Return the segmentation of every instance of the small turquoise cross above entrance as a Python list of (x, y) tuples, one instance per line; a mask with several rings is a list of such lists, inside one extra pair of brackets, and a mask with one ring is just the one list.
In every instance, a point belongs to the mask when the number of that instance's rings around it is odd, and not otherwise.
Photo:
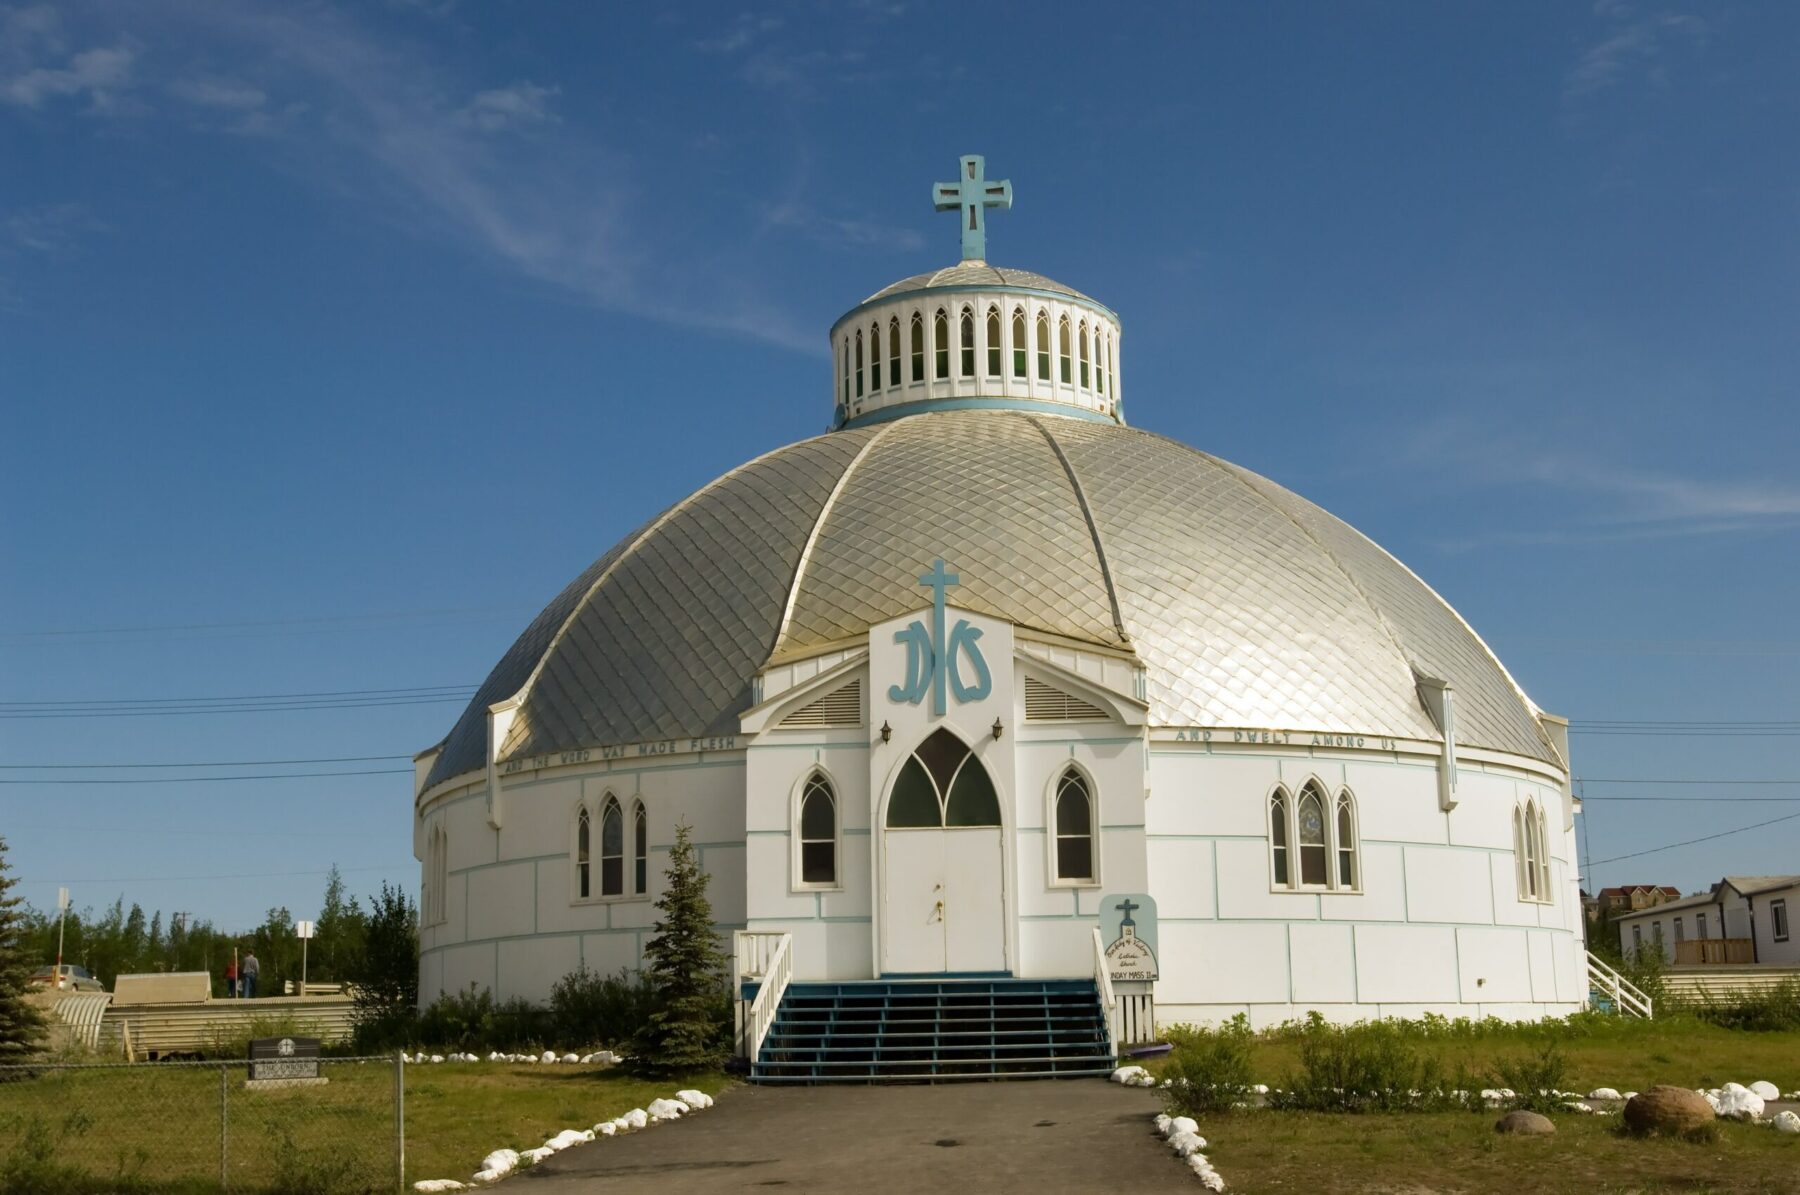
[(933, 193), (935, 209), (939, 211), (958, 210), (962, 213), (961, 224), (962, 259), (966, 261), (985, 261), (985, 207), (1008, 209), (1012, 206), (1012, 188), (1009, 180), (990, 181), (985, 178), (984, 158), (979, 155), (966, 155), (961, 158), (959, 177), (954, 183), (935, 183)]

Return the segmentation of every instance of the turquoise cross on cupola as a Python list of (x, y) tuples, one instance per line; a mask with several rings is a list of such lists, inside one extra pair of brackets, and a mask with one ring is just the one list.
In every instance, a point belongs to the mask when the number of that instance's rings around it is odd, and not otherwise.
[(953, 183), (935, 183), (933, 194), (935, 209), (939, 211), (958, 210), (962, 213), (961, 226), (962, 260), (967, 261), (985, 261), (985, 208), (1011, 209), (1012, 203), (1012, 188), (1009, 180), (990, 181), (985, 178), (984, 158), (979, 155), (966, 155), (961, 158), (959, 178)]

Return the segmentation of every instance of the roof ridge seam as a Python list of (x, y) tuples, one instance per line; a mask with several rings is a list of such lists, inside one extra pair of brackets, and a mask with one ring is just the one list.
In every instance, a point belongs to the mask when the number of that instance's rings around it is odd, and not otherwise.
[[(627, 547), (608, 565), (572, 606), (568, 615), (545, 646), (526, 681), (513, 696), (522, 704), (528, 699), (549, 659), (564, 640), (575, 621), (601, 587), (627, 560), (631, 559), (648, 538), (703, 496), (750, 467), (795, 445), (780, 446), (743, 463), (691, 493), (665, 510), (642, 528)], [(523, 723), (524, 719), (517, 719), (515, 726)]]
[(873, 448), (903, 421), (897, 420), (885, 424), (863, 445), (842, 472), (821, 507), (797, 561), (789, 586), (783, 612), (768, 650), (764, 655), (763, 668), (775, 656), (784, 640), (791, 622), (799, 591), (812, 557), (814, 548), (826, 520), (849, 479)]
[(1022, 416), (1042, 435), (1061, 465), (1071, 485), (1090, 534), (1108, 597), (1112, 619), (1121, 644), (1129, 644), (1131, 639), (1124, 625), (1121, 611), (1101, 533), (1094, 518), (1083, 487), (1072, 463), (1050, 430), (1034, 416)]

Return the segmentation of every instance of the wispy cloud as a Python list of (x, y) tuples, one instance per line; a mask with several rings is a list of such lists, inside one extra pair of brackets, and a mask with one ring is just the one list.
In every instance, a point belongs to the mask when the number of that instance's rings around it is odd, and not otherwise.
[(481, 91), (460, 111), (459, 118), (466, 124), (487, 133), (524, 126), (553, 122), (559, 119), (549, 110), (548, 103), (559, 89), (522, 81), (507, 87)]
[(84, 240), (107, 231), (105, 224), (94, 217), (82, 204), (62, 203), (17, 209), (0, 214), (0, 311), (18, 313), (27, 307), (21, 276), (32, 271), (32, 260), (52, 263), (78, 252)]
[(1704, 21), (1696, 16), (1664, 11), (1645, 14), (1618, 0), (1605, 0), (1596, 6), (1596, 13), (1608, 24), (1605, 34), (1585, 51), (1564, 77), (1563, 100), (1566, 113), (1590, 98), (1633, 79), (1640, 78), (1656, 88), (1669, 85), (1669, 50), (1675, 42), (1693, 42), (1702, 39), (1708, 30)]
[(765, 224), (770, 227), (792, 229), (822, 245), (838, 249), (868, 249), (895, 252), (916, 252), (927, 243), (923, 234), (917, 229), (889, 225), (873, 221), (836, 217), (823, 214), (796, 200), (788, 200), (769, 208), (765, 213)]
[(9, 103), (32, 109), (40, 108), (49, 101), (64, 97), (86, 97), (90, 111), (103, 112), (113, 109), (120, 94), (131, 86), (135, 52), (123, 47), (85, 49), (74, 54), (61, 66), (31, 68), (0, 82), (0, 97)]

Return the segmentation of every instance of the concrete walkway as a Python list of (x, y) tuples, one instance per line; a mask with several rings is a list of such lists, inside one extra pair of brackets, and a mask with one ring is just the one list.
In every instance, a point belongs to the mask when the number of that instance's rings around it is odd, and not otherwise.
[(774, 1188), (798, 1192), (952, 1191), (970, 1195), (1017, 1191), (1038, 1195), (1115, 1190), (1193, 1193), (1201, 1188), (1186, 1166), (1155, 1138), (1150, 1120), (1161, 1105), (1153, 1092), (1086, 1078), (1082, 1080), (869, 1087), (739, 1087), (724, 1094), (713, 1108), (679, 1122), (566, 1150), (525, 1171), (511, 1182), (569, 1192), (679, 1192), (697, 1195)]

